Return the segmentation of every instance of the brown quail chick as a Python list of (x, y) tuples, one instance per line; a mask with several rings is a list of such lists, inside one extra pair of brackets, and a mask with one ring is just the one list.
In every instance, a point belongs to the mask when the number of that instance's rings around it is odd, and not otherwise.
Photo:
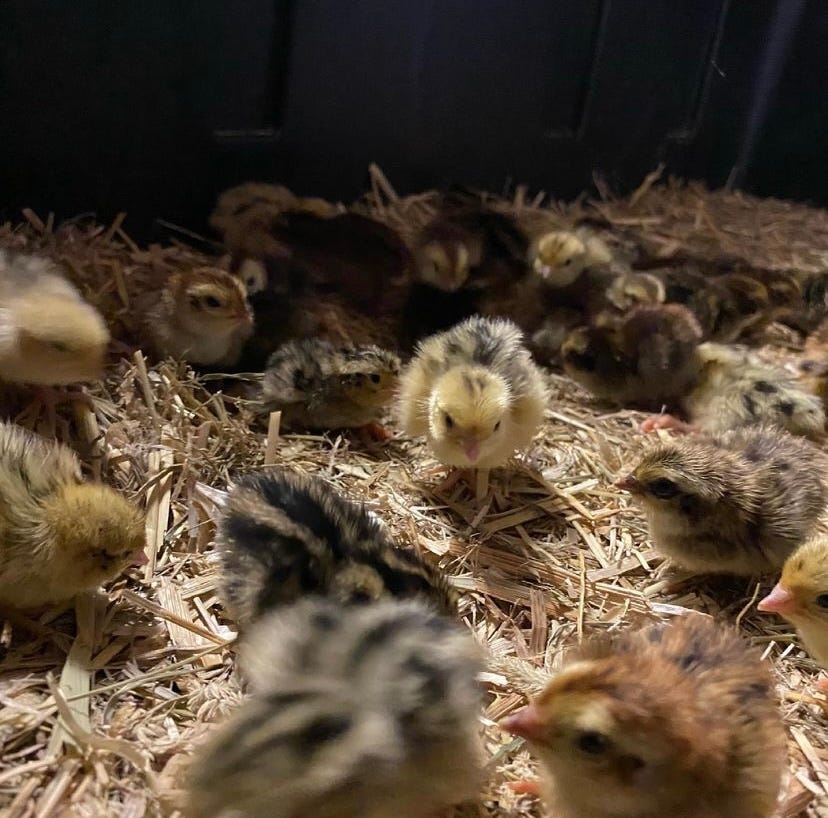
[(222, 597), (231, 614), (243, 627), (275, 606), (287, 604), (306, 594), (324, 594), (344, 603), (372, 601), (386, 597), (421, 597), (446, 614), (455, 611), (456, 598), (444, 576), (419, 558), (415, 552), (398, 548), (384, 524), (363, 506), (346, 499), (320, 478), (310, 478), (278, 468), (243, 476), (231, 491), (218, 527), (217, 548), (222, 568)]
[(811, 333), (828, 315), (828, 272), (820, 272), (811, 274), (793, 273), (801, 287), (801, 298), (793, 308), (784, 311), (778, 316), (778, 320), (804, 333)]
[(720, 573), (753, 576), (780, 570), (788, 556), (812, 534), (828, 498), (823, 477), (826, 461), (821, 452), (806, 441), (770, 428), (746, 428), (710, 437), (691, 437), (656, 446), (644, 454), (637, 466), (616, 485), (630, 492), (647, 514), (650, 536), (655, 547), (686, 569), (700, 573)]
[(800, 380), (805, 388), (810, 392), (820, 398), (824, 407), (828, 398), (828, 319), (826, 319), (807, 337), (802, 356), (799, 362)]
[(400, 361), (397, 355), (375, 346), (336, 345), (322, 340), (310, 338), (283, 344), (268, 360), (262, 387), (262, 398), (268, 411), (281, 410), (283, 422), (290, 428), (325, 429), (376, 427), (383, 409), (391, 402), (400, 371)]
[(474, 797), (482, 781), (479, 729), (481, 698), (475, 675), (482, 670), (479, 649), (469, 633), (414, 601), (382, 601), (365, 607), (342, 607), (330, 601), (311, 598), (263, 620), (252, 630), (242, 653), (242, 667), (251, 682), (252, 694), (197, 754), (190, 775), (189, 818), (399, 818), (430, 818), (447, 806)]
[(16, 425), (0, 422), (0, 606), (25, 609), (68, 600), (81, 592), (91, 590), (116, 576), (130, 564), (146, 562), (144, 524), (140, 512), (109, 486), (82, 481), (79, 463), (74, 453), (63, 445), (40, 437)]
[(767, 288), (760, 282), (750, 276), (739, 273), (729, 273), (718, 277), (710, 282), (707, 289), (716, 295), (717, 308), (710, 334), (711, 339), (726, 342), (732, 342), (749, 333), (754, 333), (766, 326), (772, 319), (771, 302)]
[(527, 707), (502, 721), (504, 729), (526, 738), (541, 764), (543, 796), (559, 818), (684, 818), (770, 818), (774, 813), (786, 763), (786, 739), (777, 707), (771, 676), (759, 657), (732, 628), (721, 626), (701, 614), (690, 614), (667, 625), (657, 625), (586, 643), (574, 658)]
[(701, 339), (701, 329), (692, 314), (684, 307), (674, 304), (637, 307), (621, 318), (609, 316), (590, 327), (580, 327), (570, 334), (562, 346), (561, 355), (565, 372), (577, 382), (597, 397), (625, 405), (661, 407), (665, 402), (673, 402), (691, 387), (697, 374), (696, 351)]

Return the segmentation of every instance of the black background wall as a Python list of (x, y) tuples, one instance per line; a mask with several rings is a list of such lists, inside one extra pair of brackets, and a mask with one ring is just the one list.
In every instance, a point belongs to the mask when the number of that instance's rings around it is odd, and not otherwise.
[(201, 229), (218, 190), (251, 178), (283, 181), (300, 192), (350, 200), (364, 190), (367, 163), (378, 162), (401, 191), (408, 192), (454, 181), (500, 190), (512, 180), (568, 198), (591, 186), (593, 171), (600, 171), (619, 193), (632, 187), (661, 160), (672, 173), (828, 205), (826, 55), (828, 5), (822, 0), (232, 0), (0, 0), (0, 211), (9, 218), (23, 205), (62, 217), (93, 210), (103, 219), (127, 209), (131, 233), (147, 236), (156, 216)]

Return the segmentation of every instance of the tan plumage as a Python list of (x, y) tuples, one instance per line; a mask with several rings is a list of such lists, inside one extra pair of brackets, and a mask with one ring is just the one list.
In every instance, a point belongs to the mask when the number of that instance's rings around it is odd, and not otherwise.
[(41, 257), (14, 253), (0, 249), (0, 380), (11, 382), (41, 385), (64, 385), (99, 378), (104, 365), (109, 333), (99, 312), (83, 299), (75, 287), (62, 276), (54, 264)]
[(322, 340), (312, 338), (284, 343), (268, 360), (263, 380), (262, 395), (267, 410), (282, 410), (282, 421), (290, 428), (329, 429), (362, 427), (377, 421), (382, 411), (391, 401), (400, 371), (400, 360), (396, 354), (375, 346), (336, 345)]
[(612, 254), (604, 241), (585, 228), (580, 228), (573, 231), (555, 230), (541, 233), (535, 237), (528, 249), (528, 263), (535, 274), (539, 276), (551, 287), (564, 287), (573, 283), (586, 268), (606, 266), (612, 261)]
[(524, 346), (522, 333), (512, 322), (475, 316), (442, 333), (430, 337), (419, 343), (415, 356), (402, 373), (398, 409), (399, 419), (406, 433), (412, 436), (425, 436), (436, 457), (447, 465), (488, 468), (503, 464), (516, 450), (527, 447), (540, 426), (547, 401), (547, 393), (544, 378)]
[(801, 546), (786, 560), (778, 583), (768, 596), (758, 603), (759, 610), (778, 613), (795, 626), (804, 646), (814, 659), (828, 670), (828, 538), (819, 537)]
[(631, 492), (647, 514), (651, 539), (657, 549), (691, 571), (753, 575), (779, 570), (791, 553), (811, 535), (828, 498), (824, 480), (826, 460), (820, 451), (806, 441), (771, 428), (741, 429), (711, 437), (692, 437), (656, 446), (644, 454), (637, 466), (617, 485)]
[(145, 539), (142, 515), (118, 493), (105, 485), (82, 482), (78, 460), (72, 451), (59, 443), (48, 441), (15, 425), (0, 422), (0, 605), (18, 608), (36, 607), (69, 599), (82, 591), (90, 590), (120, 573), (127, 565), (143, 557)]
[(541, 765), (545, 798), (559, 818), (758, 818), (773, 816), (786, 760), (786, 742), (770, 675), (757, 654), (733, 630), (695, 613), (670, 623), (587, 643), (574, 658), (527, 707), (503, 721), (504, 728), (527, 738)]
[(606, 299), (615, 309), (625, 312), (639, 305), (651, 305), (664, 303), (666, 296), (664, 284), (659, 278), (648, 273), (642, 272), (629, 271), (615, 274), (606, 289)]
[(238, 361), (244, 344), (253, 332), (253, 317), (244, 286), (237, 278), (218, 268), (204, 267), (173, 272), (157, 282), (157, 286), (144, 289), (135, 296), (135, 307), (144, 343), (156, 357), (170, 356), (184, 359), (191, 363), (206, 366), (231, 366)]
[(344, 608), (323, 600), (306, 600), (257, 624), (242, 651), (242, 666), (254, 692), (215, 734), (195, 759), (190, 778), (189, 815), (193, 818), (276, 818), (429, 818), (448, 805), (473, 797), (482, 781), (478, 719), (481, 702), (475, 677), (481, 668), (479, 649), (467, 631), (414, 602), (385, 601), (358, 608)]
[(456, 598), (443, 575), (422, 560), (416, 552), (398, 547), (382, 522), (363, 507), (345, 498), (320, 478), (311, 478), (277, 468), (243, 476), (231, 491), (219, 526), (217, 546), (222, 568), (222, 596), (232, 615), (244, 626), (274, 606), (290, 603), (307, 594), (326, 594), (342, 602), (374, 601), (386, 597), (421, 597), (446, 614), (456, 609)]

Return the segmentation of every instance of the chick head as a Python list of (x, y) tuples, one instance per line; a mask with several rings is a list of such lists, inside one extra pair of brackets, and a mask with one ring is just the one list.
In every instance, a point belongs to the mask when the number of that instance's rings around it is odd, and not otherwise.
[(180, 274), (173, 283), (178, 308), (176, 317), (187, 331), (207, 337), (225, 337), (241, 332), (252, 330), (253, 318), (245, 287), (239, 279), (217, 268), (202, 267)]
[(21, 299), (15, 306), (13, 321), (18, 343), (14, 362), (8, 362), (14, 373), (14, 379), (43, 385), (62, 385), (98, 378), (104, 366), (106, 349), (109, 341), (109, 333), (99, 313), (90, 305), (79, 299), (68, 299), (60, 295), (45, 293)]
[(474, 467), (485, 461), (498, 447), (507, 430), (511, 393), (508, 385), (503, 377), (482, 367), (458, 366), (447, 371), (437, 380), (429, 398), (429, 436), (438, 456), (449, 465)]
[(131, 564), (145, 564), (145, 526), (142, 514), (130, 503), (110, 487), (99, 484), (70, 484), (44, 502), (46, 529), (55, 542), (55, 566), (67, 590), (67, 597), (83, 590), (89, 590), (116, 576)]
[(595, 326), (581, 326), (572, 331), (566, 338), (561, 347), (561, 358), (564, 367), (569, 374), (584, 373), (594, 373), (602, 368), (602, 364), (611, 363), (616, 357), (616, 351), (611, 341), (611, 324), (606, 326), (599, 326), (604, 320), (604, 316), (599, 316)]
[(248, 297), (263, 291), (267, 288), (268, 282), (268, 274), (266, 266), (261, 260), (249, 257), (243, 259), (233, 273), (235, 277), (241, 280), (245, 287)]
[(649, 273), (627, 272), (615, 277), (607, 290), (607, 298), (614, 307), (621, 310), (626, 310), (637, 304), (662, 304), (666, 298), (666, 289), (661, 279)]
[(586, 248), (583, 242), (574, 234), (562, 231), (552, 231), (542, 235), (530, 246), (529, 261), (535, 273), (542, 277), (552, 287), (563, 287), (573, 282), (583, 270), (586, 258)]
[(400, 359), (396, 354), (378, 347), (367, 347), (356, 363), (358, 371), (344, 373), (342, 380), (346, 396), (358, 405), (369, 407), (384, 405), (390, 401), (399, 379), (400, 369)]
[(443, 240), (439, 241), (435, 240), (427, 243), (421, 247), (417, 255), (417, 264), (418, 274), (421, 281), (445, 292), (454, 292), (460, 289), (467, 281), (470, 271), (470, 255), (469, 250), (465, 243), (458, 240), (449, 241)]

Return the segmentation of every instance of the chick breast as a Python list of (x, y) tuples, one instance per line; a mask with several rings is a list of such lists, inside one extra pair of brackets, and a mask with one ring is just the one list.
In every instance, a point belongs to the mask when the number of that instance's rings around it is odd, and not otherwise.
[(309, 478), (277, 468), (243, 477), (231, 490), (218, 532), (218, 552), (222, 567), (222, 595), (230, 611), (241, 624), (248, 623), (273, 607), (288, 603), (310, 593), (329, 595), (343, 602), (373, 601), (385, 597), (423, 597), (445, 613), (455, 609), (455, 597), (443, 575), (421, 560), (415, 552), (398, 548), (384, 524), (362, 506), (351, 502), (319, 478)]
[(193, 817), (282, 818), (311, 815), (321, 818), (380, 818), (428, 816), (440, 808), (474, 795), (480, 779), (478, 724), (481, 696), (474, 678), (481, 668), (478, 648), (468, 633), (415, 602), (386, 601), (359, 608), (345, 608), (317, 598), (264, 618), (251, 631), (241, 659), (253, 691), (251, 697), (215, 735), (196, 760), (190, 784)]

